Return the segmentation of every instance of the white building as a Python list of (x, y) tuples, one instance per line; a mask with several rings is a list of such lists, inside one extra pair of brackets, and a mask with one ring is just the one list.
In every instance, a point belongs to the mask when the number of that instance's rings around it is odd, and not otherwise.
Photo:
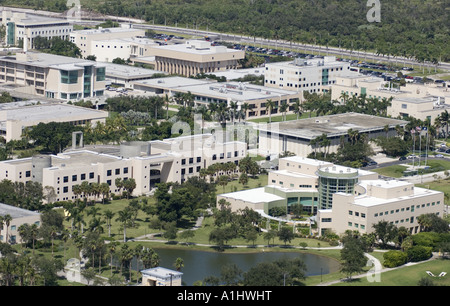
[(128, 38), (102, 39), (92, 41), (91, 46), (90, 54), (96, 56), (96, 61), (105, 62), (112, 62), (115, 58), (120, 58), (126, 61), (127, 60), (134, 57), (138, 57), (149, 56), (151, 53), (151, 47), (158, 46), (153, 40), (145, 38), (133, 37)]
[(329, 89), (329, 85), (336, 83), (336, 77), (344, 75), (352, 74), (349, 63), (344, 61), (337, 61), (334, 56), (326, 56), (323, 58), (305, 59), (297, 58), (294, 61), (269, 63), (265, 65), (265, 85), (269, 87), (282, 88), (289, 90), (302, 91), (308, 91), (311, 93), (319, 93)]
[(315, 215), (319, 235), (323, 234), (327, 229), (340, 235), (347, 230), (356, 230), (362, 233), (370, 233), (374, 231), (373, 225), (381, 221), (387, 221), (399, 227), (404, 226), (412, 233), (420, 232), (420, 226), (417, 219), (420, 215), (432, 213), (442, 217), (444, 210), (444, 196), (442, 192), (416, 187), (411, 183), (404, 181), (378, 179), (378, 173), (341, 166), (326, 162), (295, 156), (280, 159), (279, 170), (269, 172), (268, 185), (264, 187), (217, 195), (217, 201), (224, 199), (231, 204), (231, 208), (234, 212), (239, 209), (249, 208), (259, 212), (266, 217), (272, 207), (285, 207), (289, 213), (291, 205), (302, 204), (303, 210)]
[[(97, 58), (102, 57), (109, 57), (107, 52), (111, 52), (111, 48), (106, 48), (104, 52), (100, 54), (92, 53), (95, 48), (97, 48), (96, 51), (100, 51), (98, 47), (93, 47), (94, 46), (99, 44), (94, 41), (110, 41), (108, 40), (136, 37), (145, 37), (145, 30), (131, 28), (127, 25), (123, 25), (120, 27), (109, 28), (89, 29), (81, 30), (77, 31), (73, 31), (70, 35), (70, 41), (76, 44), (80, 48), (82, 57), (84, 58), (90, 55), (96, 55)], [(112, 61), (112, 57), (110, 61)]]
[(6, 26), (6, 45), (16, 45), (27, 36), (28, 47), (33, 48), (34, 44), (34, 39), (39, 36), (46, 38), (58, 37), (62, 39), (67, 39), (73, 30), (73, 25), (66, 19), (54, 18), (30, 14), (13, 12), (8, 10), (2, 10), (2, 24)]
[(110, 187), (110, 192), (115, 194), (123, 192), (116, 184), (116, 179), (126, 180), (132, 178), (136, 181), (136, 186), (132, 194), (139, 195), (148, 193), (158, 182), (176, 182), (181, 183), (191, 177), (199, 176), (201, 168), (206, 168), (215, 163), (225, 163), (230, 162), (236, 164), (247, 155), (246, 143), (238, 141), (222, 141), (210, 134), (200, 134), (166, 139), (162, 141), (138, 142), (124, 143), (119, 146), (92, 146), (88, 148), (71, 149), (56, 155), (39, 155), (28, 158), (0, 161), (0, 180), (6, 179), (16, 182), (24, 182), (32, 180), (54, 188), (56, 195), (56, 201), (74, 200), (81, 196), (74, 193), (74, 186), (79, 185), (85, 181), (89, 183), (107, 183)]
[(24, 106), (21, 104), (14, 103), (8, 108), (9, 103), (0, 105), (0, 136), (5, 138), (6, 141), (21, 139), (23, 130), (27, 127), (31, 127), (40, 123), (59, 122), (68, 122), (74, 125), (83, 125), (89, 122), (94, 126), (99, 122), (104, 123), (109, 114), (105, 111), (101, 111), (67, 104), (57, 103), (37, 104)]

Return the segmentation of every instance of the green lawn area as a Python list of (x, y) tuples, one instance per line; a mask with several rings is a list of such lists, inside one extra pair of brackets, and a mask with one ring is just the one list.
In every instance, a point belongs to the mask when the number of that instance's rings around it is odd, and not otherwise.
[[(403, 177), (403, 171), (407, 170), (407, 166), (401, 165), (391, 165), (393, 166), (382, 167), (371, 170), (381, 175), (397, 178)], [(425, 173), (430, 173), (448, 170), (450, 170), (450, 162), (446, 160), (435, 158), (428, 158), (426, 165), (431, 168)], [(420, 165), (423, 166), (425, 165), (425, 161), (422, 157)], [(406, 164), (413, 166), (411, 161), (405, 161), (405, 165)], [(418, 165), (418, 161), (416, 161), (414, 165)]]
[[(334, 286), (417, 286), (421, 278), (425, 278), (429, 279), (437, 286), (450, 286), (450, 259), (434, 259), (436, 260), (427, 261), (408, 266), (403, 267), (382, 273), (380, 276), (380, 282), (371, 282), (365, 277), (364, 277), (347, 282), (340, 282)], [(447, 272), (447, 275), (441, 278), (429, 276), (425, 271), (429, 271), (438, 276), (441, 272)]]
[[(262, 117), (264, 118), (251, 119), (247, 120), (251, 122), (262, 123), (266, 122), (268, 123), (270, 119), (269, 117)], [(271, 122), (280, 122), (284, 121), (282, 115), (278, 115), (276, 116), (272, 116), (271, 118)], [(297, 119), (297, 115), (295, 114), (287, 114), (286, 117), (286, 121), (292, 120), (296, 120)], [(299, 116), (299, 119), (309, 118), (310, 117), (310, 113), (308, 112), (306, 112)], [(316, 117), (315, 113), (313, 111), (311, 114), (311, 117)]]
[(392, 166), (384, 167), (371, 170), (381, 175), (395, 178), (399, 178), (403, 176), (403, 172), (408, 169), (407, 168), (406, 166), (398, 165), (394, 165)]

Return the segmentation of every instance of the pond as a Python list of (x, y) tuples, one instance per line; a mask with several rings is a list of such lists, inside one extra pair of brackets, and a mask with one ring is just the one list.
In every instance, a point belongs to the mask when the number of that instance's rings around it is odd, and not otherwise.
[(212, 276), (221, 277), (221, 267), (228, 264), (236, 264), (244, 273), (252, 267), (259, 263), (274, 261), (278, 259), (286, 259), (301, 258), (306, 266), (306, 276), (311, 276), (331, 273), (339, 270), (339, 263), (335, 260), (327, 257), (314, 254), (295, 252), (264, 252), (260, 248), (260, 252), (244, 253), (228, 253), (178, 249), (162, 249), (154, 248), (155, 252), (160, 256), (160, 266), (165, 268), (174, 269), (174, 263), (178, 257), (182, 258), (184, 262), (184, 266), (181, 271), (183, 275), (182, 279), (184, 284), (189, 286), (194, 284), (195, 281), (202, 280), (208, 276)]

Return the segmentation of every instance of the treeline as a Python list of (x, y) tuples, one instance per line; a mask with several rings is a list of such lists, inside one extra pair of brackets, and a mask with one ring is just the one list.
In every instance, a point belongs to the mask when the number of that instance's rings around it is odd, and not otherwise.
[[(369, 23), (366, 16), (370, 8), (365, 0), (230, 0), (226, 1), (216, 0), (191, 0), (187, 1), (151, 0), (109, 0), (107, 1), (81, 1), (82, 8), (110, 15), (143, 19), (148, 22), (158, 24), (176, 25), (183, 27), (206, 29), (222, 32), (229, 32), (251, 36), (307, 43), (315, 43), (325, 46), (340, 47), (351, 50), (370, 50), (383, 55), (405, 56), (428, 62), (450, 61), (448, 6), (447, 1), (419, 0), (392, 0), (388, 2), (381, 2), (381, 23)], [(68, 9), (64, 0), (7, 0), (3, 5), (18, 5), (36, 9), (62, 12)]]
[(225, 1), (213, 0), (169, 1), (165, 0), (151, 1), (134, 0), (130, 2), (123, 0), (111, 0), (100, 3), (96, 2), (87, 5), (104, 14), (124, 16), (144, 19), (157, 24), (177, 25), (183, 27), (208, 29), (223, 32), (230, 32), (272, 39), (280, 39), (305, 43), (315, 43), (326, 46), (342, 47), (348, 49), (371, 50), (384, 55), (401, 55), (432, 62), (450, 60), (448, 9), (445, 1), (419, 0), (412, 1), (396, 0), (381, 3), (381, 23), (369, 23), (366, 16), (370, 8), (365, 0), (312, 0), (241, 0)]

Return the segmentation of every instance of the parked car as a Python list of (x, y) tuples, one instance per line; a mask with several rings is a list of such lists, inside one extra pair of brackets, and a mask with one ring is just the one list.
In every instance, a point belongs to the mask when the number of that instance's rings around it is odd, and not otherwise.
[(373, 166), (378, 164), (378, 163), (374, 161), (370, 161), (369, 163), (368, 161), (368, 166)]
[(408, 159), (404, 156), (401, 156), (399, 159), (399, 161), (402, 161)]
[(414, 154), (409, 155), (407, 158), (410, 159), (416, 158), (418, 157)]
[(445, 156), (441, 154), (438, 154), (434, 156), (437, 158), (442, 158)]

